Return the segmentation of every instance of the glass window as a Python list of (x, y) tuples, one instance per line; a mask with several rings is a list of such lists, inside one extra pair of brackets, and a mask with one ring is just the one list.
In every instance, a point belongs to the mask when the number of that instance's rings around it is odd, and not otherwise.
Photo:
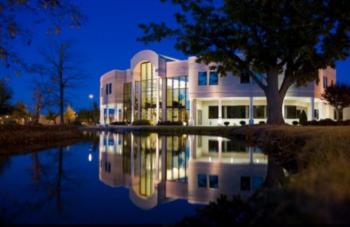
[(285, 106), (285, 114), (287, 119), (297, 119), (298, 117), (297, 111), (297, 107), (295, 106)]
[(198, 183), (198, 187), (201, 188), (206, 188), (207, 186), (207, 176), (204, 174), (198, 174), (197, 179)]
[(214, 71), (212, 71), (211, 73), (210, 71), (209, 84), (210, 85), (218, 85), (218, 73)]
[(201, 86), (206, 86), (207, 84), (207, 72), (198, 72), (198, 85)]
[(245, 119), (249, 117), (249, 107), (247, 106), (224, 106), (224, 111), (223, 111), (225, 120), (226, 119)]
[(241, 191), (250, 191), (251, 189), (251, 178), (249, 177), (241, 177), (241, 186), (240, 184), (241, 188)]
[(257, 189), (261, 188), (264, 181), (264, 179), (265, 178), (256, 176), (252, 178), (252, 188), (253, 190), (257, 190)]
[(218, 106), (209, 106), (209, 119), (218, 119), (218, 113), (219, 115), (218, 111), (219, 113), (218, 109)]
[(266, 106), (254, 106), (254, 118), (262, 119), (266, 118)]
[(211, 176), (209, 176), (209, 187), (213, 189), (218, 189), (219, 187), (219, 177), (215, 175)]
[(323, 86), (325, 90), (328, 86), (328, 79), (325, 75), (323, 78)]
[(319, 111), (320, 110), (316, 109), (314, 111), (314, 117), (315, 119), (319, 119)]
[(223, 141), (223, 153), (240, 152), (246, 152), (246, 146), (245, 148), (244, 144), (236, 142), (237, 141)]
[(209, 146), (209, 152), (212, 153), (218, 153), (219, 149), (219, 142), (217, 141), (209, 140), (208, 144)]

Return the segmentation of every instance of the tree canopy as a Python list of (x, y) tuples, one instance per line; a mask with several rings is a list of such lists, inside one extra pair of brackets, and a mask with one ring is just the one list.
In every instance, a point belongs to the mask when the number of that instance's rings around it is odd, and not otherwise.
[(78, 6), (71, 1), (67, 0), (4, 0), (0, 2), (0, 63), (8, 67), (12, 65), (21, 64), (22, 62), (18, 52), (14, 48), (19, 42), (25, 45), (30, 45), (33, 39), (34, 29), (37, 25), (44, 26), (46, 29), (48, 34), (57, 34), (61, 32), (64, 27), (80, 27), (84, 18)]
[(12, 96), (12, 91), (8, 86), (5, 80), (1, 79), (3, 80), (0, 80), (0, 115), (10, 114), (12, 108), (10, 103)]
[(337, 85), (331, 86), (326, 89), (324, 94), (322, 96), (324, 100), (325, 100), (331, 105), (335, 108), (337, 115), (337, 120), (341, 120), (341, 114), (344, 108), (350, 107), (350, 86), (348, 85), (343, 84), (339, 84)]
[(310, 81), (318, 79), (318, 70), (330, 66), (334, 67), (337, 60), (345, 59), (349, 56), (350, 40), (350, 1), (342, 0), (254, 0), (168, 0), (182, 9), (174, 15), (177, 22), (175, 26), (170, 26), (163, 22), (159, 23), (141, 24), (140, 26), (144, 34), (139, 40), (147, 43), (158, 41), (168, 37), (176, 37), (175, 47), (188, 55), (197, 55), (199, 61), (207, 64), (216, 63), (215, 68), (223, 75), (230, 71), (235, 75), (245, 74), (250, 76), (260, 88), (264, 91), (267, 98), (269, 123), (283, 123), (282, 108), (283, 99), (291, 85), (296, 84), (300, 86)]

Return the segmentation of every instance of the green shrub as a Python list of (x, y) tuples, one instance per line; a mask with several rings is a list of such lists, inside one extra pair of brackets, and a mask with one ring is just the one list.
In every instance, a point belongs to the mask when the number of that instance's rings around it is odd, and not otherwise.
[(151, 124), (152, 123), (148, 120), (137, 120), (133, 122), (132, 125), (135, 126), (150, 126)]
[(307, 125), (307, 120), (308, 122), (306, 112), (304, 111), (303, 110), (299, 117), (299, 121), (301, 125)]
[(118, 125), (121, 126), (125, 126), (129, 124), (128, 122), (113, 122), (109, 125), (113, 125), (118, 126)]
[(163, 122), (158, 122), (158, 124), (156, 125), (161, 126), (183, 126), (183, 122), (181, 121), (177, 121), (173, 122), (169, 121), (165, 121)]
[(75, 120), (75, 121), (70, 123), (70, 125), (78, 126), (82, 126), (82, 125), (81, 121), (77, 120)]
[(294, 126), (298, 126), (299, 124), (299, 122), (298, 121), (293, 121), (292, 123)]
[(225, 123), (224, 121), (224, 124), (227, 128), (230, 124), (230, 122), (226, 121)]

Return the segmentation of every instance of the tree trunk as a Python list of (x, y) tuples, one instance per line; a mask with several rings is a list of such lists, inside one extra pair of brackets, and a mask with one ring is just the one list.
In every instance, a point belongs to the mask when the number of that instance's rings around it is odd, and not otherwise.
[(60, 124), (63, 125), (64, 123), (64, 90), (63, 85), (60, 85), (60, 95), (59, 99), (60, 111)]
[(267, 85), (265, 89), (265, 93), (267, 100), (267, 116), (268, 118), (267, 123), (270, 125), (281, 125), (285, 123), (284, 120), (282, 108), (283, 106), (283, 102), (285, 95), (286, 92), (282, 91), (281, 93), (279, 88), (278, 73), (276, 72), (272, 72), (267, 78)]

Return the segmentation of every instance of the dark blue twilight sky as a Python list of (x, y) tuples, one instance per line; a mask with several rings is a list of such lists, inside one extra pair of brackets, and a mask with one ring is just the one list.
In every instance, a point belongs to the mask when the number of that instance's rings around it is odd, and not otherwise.
[[(187, 58), (180, 52), (175, 50), (173, 40), (166, 40), (159, 43), (146, 45), (135, 40), (142, 34), (137, 24), (144, 23), (153, 21), (158, 22), (165, 21), (173, 24), (174, 6), (167, 3), (160, 3), (160, 0), (78, 0), (83, 12), (87, 15), (87, 21), (79, 30), (65, 30), (63, 36), (75, 41), (76, 45), (75, 49), (77, 53), (83, 56), (84, 64), (80, 66), (88, 73), (88, 77), (83, 84), (75, 89), (70, 95), (70, 99), (74, 109), (78, 109), (92, 104), (87, 96), (91, 94), (95, 94), (95, 100), (98, 101), (99, 83), (99, 79), (102, 74), (113, 69), (129, 69), (130, 59), (137, 52), (144, 49), (152, 49), (158, 52), (176, 58), (183, 59)], [(31, 85), (34, 75), (28, 75), (24, 74), (18, 77), (14, 76), (10, 77), (10, 84), (14, 92), (14, 102), (20, 100), (24, 101), (30, 106), (32, 105), (31, 90)], [(35, 31), (32, 47), (21, 50), (27, 59), (35, 60), (38, 57), (34, 54), (40, 45), (44, 45), (48, 38), (44, 31), (39, 28)], [(343, 82), (350, 83), (350, 58), (346, 61), (338, 62), (337, 69), (338, 81)]]

